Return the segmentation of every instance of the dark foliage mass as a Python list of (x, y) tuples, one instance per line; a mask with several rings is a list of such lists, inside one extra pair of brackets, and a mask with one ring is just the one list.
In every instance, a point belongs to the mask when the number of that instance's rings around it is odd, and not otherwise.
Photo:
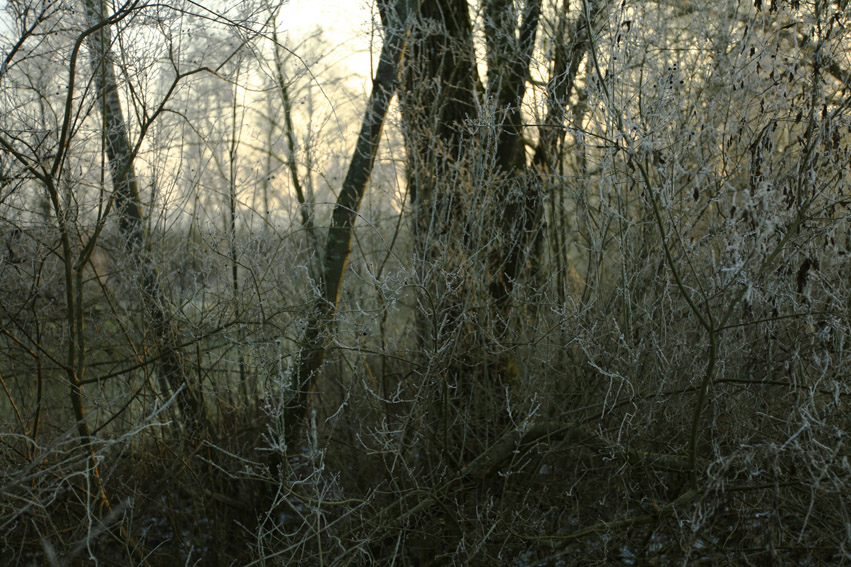
[[(0, 43), (0, 563), (12, 565), (520, 565), (843, 565), (851, 562), (850, 366), (851, 254), (851, 45), (845, 0), (774, 2), (463, 0), (375, 0), (372, 22), (351, 23), (363, 35), (340, 45), (332, 29), (295, 38), (286, 32), (291, 6), (267, 1), (231, 3), (80, 0), (14, 0), (3, 4)], [(341, 52), (368, 50), (372, 63), (364, 89), (338, 64)]]

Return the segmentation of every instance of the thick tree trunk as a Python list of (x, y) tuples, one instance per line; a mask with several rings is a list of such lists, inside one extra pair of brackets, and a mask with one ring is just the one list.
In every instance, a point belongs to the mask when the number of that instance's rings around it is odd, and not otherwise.
[(438, 479), (447, 469), (458, 470), (468, 458), (486, 446), (489, 436), (491, 396), (498, 388), (483, 388), (490, 367), (484, 323), (468, 309), (486, 304), (488, 274), (480, 259), (490, 237), (486, 228), (492, 212), (487, 193), (491, 178), (492, 134), (486, 121), (485, 95), (477, 70), (472, 24), (466, 0), (426, 0), (412, 29), (400, 93), (400, 98), (407, 155), (407, 187), (412, 203), (412, 226), (418, 307), (416, 320), (423, 372), (418, 376), (418, 391), (424, 402), (422, 420), (430, 447), (422, 454), (433, 477)]
[(400, 97), (408, 152), (408, 189), (412, 199), (414, 242), (420, 294), (418, 324), (426, 371), (420, 390), (433, 396), (432, 415), (424, 416), (442, 466), (457, 469), (501, 435), (507, 423), (506, 390), (516, 386), (517, 368), (510, 356), (504, 355), (512, 314), (511, 289), (525, 271), (526, 255), (540, 219), (541, 199), (527, 172), (521, 108), (541, 7), (540, 0), (528, 1), (518, 31), (511, 1), (494, 0), (484, 4), (489, 82), (485, 90), (479, 80), (467, 2), (460, 0), (427, 0), (413, 29)]
[(502, 243), (490, 255), (493, 280), (489, 290), (501, 313), (497, 321), (505, 321), (511, 309), (511, 294), (515, 283), (524, 273), (529, 249), (539, 225), (542, 212), (542, 198), (538, 181), (527, 174), (527, 162), (523, 137), (522, 106), (541, 10), (541, 0), (526, 0), (518, 31), (511, 0), (489, 0), (485, 6), (485, 24), (487, 44), (488, 78), (488, 89), (496, 103), (496, 116), (503, 121), (495, 125), (498, 129), (496, 153), (496, 169), (500, 173), (496, 188), (501, 210), (498, 225), (502, 233)]

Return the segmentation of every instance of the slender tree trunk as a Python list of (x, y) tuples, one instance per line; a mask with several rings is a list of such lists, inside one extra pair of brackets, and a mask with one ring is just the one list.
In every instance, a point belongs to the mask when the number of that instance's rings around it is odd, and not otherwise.
[[(531, 257), (534, 264), (532, 274), (537, 277), (544, 262), (543, 242), (548, 235), (552, 243), (551, 248), (559, 297), (563, 300), (565, 292), (565, 252), (562, 245), (565, 221), (561, 211), (564, 189), (562, 182), (553, 187), (549, 180), (561, 176), (560, 169), (563, 165), (563, 147), (570, 95), (574, 90), (579, 69), (588, 49), (591, 38), (591, 28), (603, 12), (603, 3), (597, 0), (590, 0), (587, 4), (588, 16), (580, 15), (569, 25), (567, 5), (561, 8), (553, 43), (553, 65), (546, 91), (546, 114), (539, 130), (539, 138), (532, 161), (536, 181), (549, 198), (549, 229), (536, 231)], [(583, 101), (581, 97), (572, 110), (574, 118), (582, 115)]]
[(377, 152), (384, 120), (397, 84), (399, 64), (404, 50), (409, 18), (418, 8), (419, 0), (396, 0), (393, 11), (383, 2), (382, 10), (389, 10), (389, 22), (370, 96), (354, 152), (333, 212), (325, 248), (318, 294), (302, 340), (293, 374), (290, 394), (284, 405), (281, 422), (287, 455), (295, 454), (302, 435), (303, 425), (310, 406), (310, 399), (334, 329), (334, 321), (342, 284), (351, 249), (352, 234), (359, 207), (365, 192)]
[[(233, 99), (231, 107), (231, 137), (228, 153), (228, 217), (226, 223), (226, 230), (229, 240), (228, 252), (231, 270), (231, 288), (233, 305), (239, 309), (240, 298), (239, 269), (237, 246), (238, 169), (241, 123), (238, 123), (238, 98), (239, 66), (237, 66), (237, 73), (234, 79), (233, 94)], [(250, 402), (247, 388), (246, 359), (243, 347), (244, 339), (243, 329), (241, 325), (237, 332), (237, 344), (238, 388), (241, 398), (240, 402), (246, 408)]]
[(286, 141), (287, 155), (287, 164), (293, 188), (300, 206), (302, 224), (306, 231), (309, 244), (311, 248), (311, 260), (309, 266), (310, 273), (313, 278), (317, 278), (321, 248), (319, 235), (315, 225), (315, 211), (311, 186), (309, 179), (305, 189), (302, 185), (298, 170), (296, 158), (296, 144), (292, 118), (292, 104), (283, 63), (280, 45), (275, 27), (272, 27), (272, 37), (274, 45), (274, 58), (275, 78), (281, 99), (285, 129), (284, 133)]
[(52, 177), (46, 177), (44, 181), (49, 198), (55, 213), (60, 233), (61, 254), (65, 287), (65, 313), (68, 329), (68, 349), (64, 369), (70, 385), (70, 401), (76, 421), (76, 426), (81, 445), (87, 453), (89, 462), (89, 472), (93, 478), (101, 514), (111, 510), (110, 503), (104, 490), (83, 397), (82, 384), (86, 367), (83, 312), (81, 304), (82, 294), (81, 262), (75, 256), (72, 248), (70, 228), (66, 212), (61, 205), (61, 197)]
[[(179, 350), (177, 329), (166, 309), (167, 302), (159, 281), (159, 274), (148, 253), (148, 245), (134, 165), (134, 155), (120, 101), (111, 52), (111, 35), (108, 26), (104, 26), (86, 39), (91, 55), (96, 88), (100, 98), (105, 146), (110, 169), (120, 232), (125, 242), (125, 248), (129, 258), (134, 262), (142, 285), (143, 309), (159, 352), (157, 371), (163, 396), (176, 391), (178, 405), (185, 426), (194, 433), (198, 433), (206, 419), (201, 395), (197, 388), (191, 385)], [(83, 0), (89, 23), (94, 27), (106, 19), (103, 0)]]

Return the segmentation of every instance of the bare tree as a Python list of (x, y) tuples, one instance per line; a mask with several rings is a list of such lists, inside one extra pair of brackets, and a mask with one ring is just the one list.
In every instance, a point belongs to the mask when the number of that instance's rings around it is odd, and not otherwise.
[(378, 148), (381, 131), (389, 104), (396, 88), (399, 61), (401, 60), (409, 21), (416, 12), (416, 4), (407, 0), (401, 0), (393, 6), (381, 4), (386, 36), (383, 44), (374, 82), (356, 146), (334, 210), (325, 247), (322, 270), (317, 297), (305, 331), (293, 372), (291, 393), (282, 410), (283, 450), (298, 447), (318, 372), (325, 357), (325, 350), (333, 330), (333, 317), (339, 300), (342, 283), (351, 248), (352, 232), (358, 209), (366, 188)]
[[(340, 565), (841, 564), (849, 559), (849, 304), (849, 102), (848, 14), (842, 1), (715, 3), (410, 0), (376, 3), (361, 31), (376, 34), (377, 66), (357, 103), (358, 82), (331, 68), (342, 49), (317, 36), (300, 43), (285, 35), (287, 8), (270, 2), (154, 4), (29, 0), (6, 3), (0, 35), (0, 506), (0, 555), (13, 563), (172, 563)], [(190, 438), (196, 408), (205, 421)]]
[[(134, 162), (135, 155), (142, 140), (137, 141), (135, 148), (131, 144), (120, 100), (113, 62), (111, 33), (102, 0), (85, 0), (86, 17), (95, 31), (87, 39), (100, 103), (106, 152), (111, 175), (120, 231), (125, 241), (126, 252), (135, 264), (142, 288), (143, 313), (150, 324), (150, 330), (158, 350), (158, 379), (165, 399), (175, 394), (189, 436), (203, 435), (206, 418), (203, 398), (199, 388), (193, 382), (183, 362), (179, 344), (180, 331), (175, 327), (175, 319), (167, 310), (168, 302), (160, 286), (158, 270), (150, 256)], [(145, 130), (155, 118), (157, 111), (142, 125)], [(171, 92), (182, 77), (178, 75), (171, 87)], [(163, 109), (167, 96), (158, 109)]]

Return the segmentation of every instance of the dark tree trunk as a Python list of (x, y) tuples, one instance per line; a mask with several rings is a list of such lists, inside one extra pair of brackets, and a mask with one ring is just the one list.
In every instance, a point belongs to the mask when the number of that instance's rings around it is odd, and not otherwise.
[(524, 274), (530, 245), (539, 226), (542, 212), (540, 185), (535, 178), (528, 175), (522, 120), (522, 106), (541, 10), (541, 0), (527, 0), (521, 13), (519, 30), (516, 23), (518, 16), (512, 11), (512, 0), (489, 0), (485, 5), (485, 26), (487, 43), (488, 89), (496, 103), (497, 117), (502, 122), (497, 124), (496, 170), (500, 173), (496, 188), (501, 209), (498, 224), (503, 236), (501, 245), (491, 253), (491, 269), (493, 276), (490, 292), (500, 311), (499, 321), (507, 320), (511, 306), (511, 295), (514, 285)]
[[(176, 394), (183, 424), (193, 436), (200, 433), (206, 420), (202, 396), (198, 388), (191, 383), (181, 356), (176, 325), (166, 310), (167, 301), (160, 285), (158, 271), (148, 252), (148, 245), (134, 165), (134, 150), (131, 145), (119, 97), (111, 51), (111, 35), (108, 26), (104, 26), (86, 39), (91, 54), (95, 83), (100, 100), (103, 123), (103, 135), (113, 187), (115, 205), (118, 215), (119, 230), (124, 240), (126, 253), (133, 263), (142, 285), (143, 310), (159, 352), (157, 371), (162, 395)], [(102, 0), (84, 0), (87, 17), (92, 26), (100, 25), (106, 18)]]
[(334, 327), (334, 320), (346, 267), (349, 259), (354, 224), (374, 163), (386, 114), (397, 85), (399, 64), (404, 51), (408, 22), (418, 8), (417, 0), (397, 0), (392, 11), (385, 1), (381, 3), (383, 16), (391, 23), (386, 28), (386, 35), (373, 85), (354, 152), (333, 213), (326, 243), (318, 294), (303, 337), (294, 369), (291, 390), (284, 404), (282, 419), (283, 438), (288, 456), (295, 454), (303, 432), (303, 427), (310, 404), (310, 396), (314, 388)]
[(407, 183), (412, 202), (415, 259), (419, 294), (418, 328), (422, 352), (427, 364), (420, 391), (431, 393), (433, 413), (425, 417), (438, 459), (434, 474), (440, 476), (444, 467), (457, 470), (487, 447), (507, 427), (506, 390), (516, 387), (517, 370), (513, 360), (503, 354), (512, 315), (511, 293), (515, 282), (523, 277), (527, 253), (540, 218), (541, 198), (527, 171), (521, 108), (541, 7), (539, 0), (528, 1), (518, 30), (508, 1), (491, 1), (484, 4), (489, 84), (484, 88), (479, 80), (468, 3), (462, 0), (427, 0), (413, 29), (400, 97), (408, 156)]

